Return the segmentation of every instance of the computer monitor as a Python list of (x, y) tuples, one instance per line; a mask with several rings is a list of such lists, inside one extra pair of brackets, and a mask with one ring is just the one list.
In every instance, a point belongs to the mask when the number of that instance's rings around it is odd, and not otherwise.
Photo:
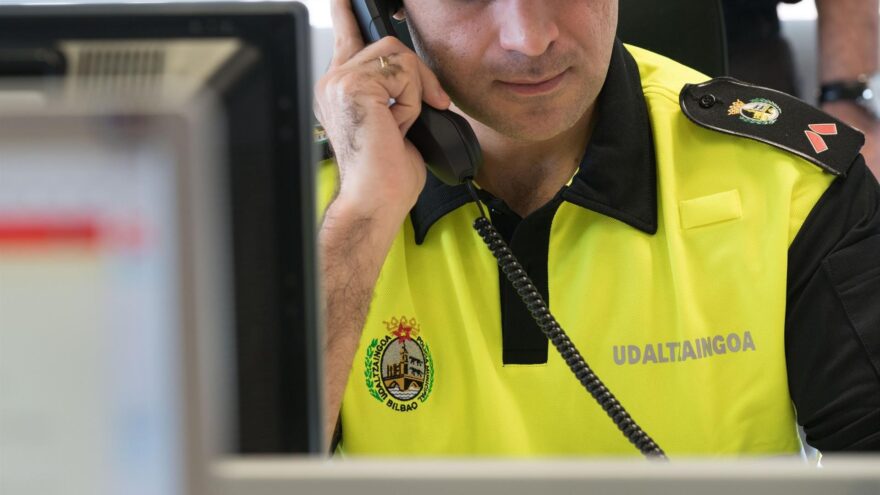
[[(230, 453), (282, 453), (319, 451), (321, 445), (317, 298), (316, 293), (314, 185), (309, 30), (306, 9), (297, 2), (263, 2), (115, 4), (0, 5), (0, 79), (18, 102), (29, 101), (52, 108), (58, 96), (86, 107), (105, 108), (108, 101), (154, 99), (181, 105), (204, 92), (213, 93), (219, 103), (225, 169), (217, 171), (227, 186), (230, 214), (224, 219), (231, 233), (231, 278), (234, 358), (226, 366), (236, 370), (231, 398), (233, 443)], [(48, 100), (38, 92), (43, 81), (57, 90)], [(7, 101), (0, 93), (0, 108)]]

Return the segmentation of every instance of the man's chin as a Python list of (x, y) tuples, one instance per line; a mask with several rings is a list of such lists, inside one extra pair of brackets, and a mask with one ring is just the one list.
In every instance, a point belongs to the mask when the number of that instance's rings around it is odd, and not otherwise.
[(484, 100), (474, 105), (454, 98), (456, 102), (450, 109), (462, 115), (470, 121), (478, 135), (485, 131), (494, 132), (512, 140), (526, 143), (531, 142), (542, 142), (557, 136), (574, 126), (583, 116), (583, 112), (572, 111), (571, 107), (562, 108), (554, 104), (552, 108), (542, 104), (510, 106), (508, 101), (493, 106), (491, 101)]
[(526, 143), (531, 142), (543, 142), (551, 139), (567, 131), (579, 121), (581, 116), (575, 116), (563, 114), (538, 114), (532, 113), (523, 115), (498, 116), (481, 121), (483, 125), (512, 140)]

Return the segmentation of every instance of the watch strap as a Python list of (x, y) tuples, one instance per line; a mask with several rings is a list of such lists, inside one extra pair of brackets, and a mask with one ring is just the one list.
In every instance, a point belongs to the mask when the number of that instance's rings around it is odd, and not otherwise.
[(870, 99), (872, 95), (866, 79), (860, 79), (844, 81), (836, 81), (821, 85), (819, 103), (828, 103), (838, 101), (861, 101)]

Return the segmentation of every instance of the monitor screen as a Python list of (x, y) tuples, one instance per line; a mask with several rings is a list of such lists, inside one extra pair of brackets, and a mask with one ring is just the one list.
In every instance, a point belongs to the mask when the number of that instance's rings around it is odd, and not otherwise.
[(0, 113), (0, 330), (0, 431), (3, 447), (0, 487), (4, 493), (181, 494), (186, 484), (185, 386), (182, 295), (178, 275), (182, 270), (177, 173), (182, 164), (180, 141), (152, 131), (122, 137), (120, 125), (114, 124), (114, 139), (106, 138), (106, 121), (88, 117)]
[[(296, 2), (194, 3), (0, 6), (0, 76), (6, 92), (0, 92), (0, 105), (26, 102), (51, 107), (58, 93), (65, 99), (100, 108), (108, 101), (160, 99), (181, 104), (206, 91), (216, 96), (224, 126), (222, 145), (224, 169), (219, 171), (227, 188), (231, 257), (233, 352), (227, 368), (235, 371), (228, 429), (236, 440), (230, 450), (237, 453), (317, 452), (321, 444), (314, 250), (315, 228), (309, 28), (306, 10)], [(37, 182), (30, 184), (41, 200), (54, 205), (59, 194), (67, 201), (95, 201), (122, 216), (120, 229), (137, 233), (142, 226), (114, 205), (117, 197), (142, 199), (156, 222), (170, 221), (160, 179), (153, 180), (133, 168), (104, 169), (81, 155), (70, 169), (59, 165), (65, 153), (60, 145), (52, 145), (40, 159), (48, 165), (39, 174), (54, 184), (79, 183), (79, 189), (51, 188)], [(103, 308), (136, 300), (150, 317), (138, 323), (145, 350), (161, 357), (166, 325), (153, 306), (170, 300), (159, 276), (119, 277), (112, 271), (93, 281), (114, 298), (92, 302)], [(51, 210), (28, 228), (45, 231), (48, 238), (71, 236), (88, 247), (94, 244), (95, 219), (77, 216), (75, 207), (71, 218)], [(79, 269), (102, 260), (125, 274), (127, 269), (111, 262), (132, 246), (122, 245), (85, 256)], [(158, 252), (138, 251), (146, 266), (169, 266)], [(45, 314), (44, 331), (62, 333), (61, 321)], [(35, 78), (58, 89), (55, 97), (42, 94)], [(134, 314), (122, 310), (112, 316), (123, 322), (134, 319)], [(121, 372), (112, 379), (136, 385), (135, 378)], [(174, 376), (157, 374), (148, 379), (173, 384)], [(163, 294), (159, 301), (141, 300), (139, 294)], [(101, 365), (109, 375), (118, 364), (111, 360)], [(82, 327), (102, 332), (83, 315)], [(20, 155), (15, 170), (25, 167), (29, 157)], [(14, 316), (0, 313), (0, 327)], [(57, 262), (54, 253), (37, 264)], [(37, 279), (34, 283), (51, 285), (50, 279)], [(29, 315), (17, 314), (18, 322)], [(4, 180), (4, 187), (17, 187)]]

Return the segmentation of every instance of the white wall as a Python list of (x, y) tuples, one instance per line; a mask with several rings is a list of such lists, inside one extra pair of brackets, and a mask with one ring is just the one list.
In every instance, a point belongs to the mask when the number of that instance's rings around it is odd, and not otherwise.
[(332, 57), (333, 49), (333, 33), (331, 28), (327, 27), (317, 27), (313, 26), (312, 33), (312, 46), (313, 58), (312, 62), (313, 72), (313, 77), (317, 80), (326, 70)]

